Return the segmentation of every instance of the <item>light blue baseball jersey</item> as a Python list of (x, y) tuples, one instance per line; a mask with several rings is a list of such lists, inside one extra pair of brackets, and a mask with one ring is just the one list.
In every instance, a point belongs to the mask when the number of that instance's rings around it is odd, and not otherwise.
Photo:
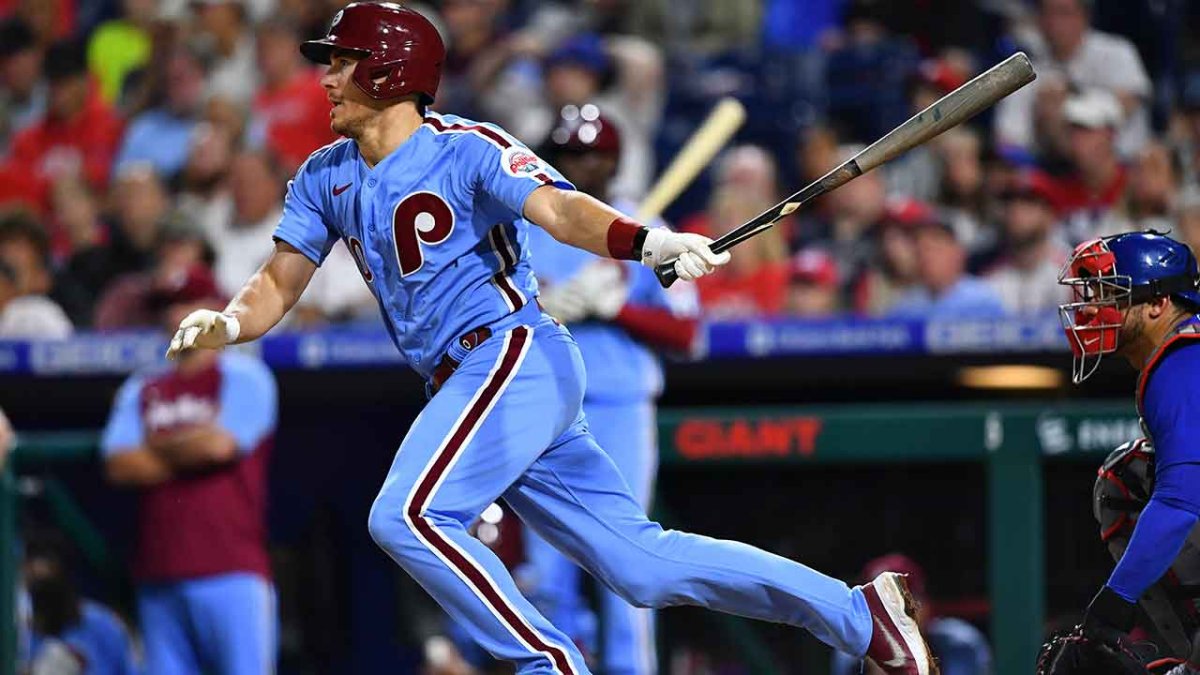
[(537, 188), (546, 185), (574, 189), (558, 172), (497, 126), (429, 112), (423, 125), (404, 143), (373, 168), (367, 166), (353, 140), (344, 139), (315, 152), (298, 171), (286, 194), (284, 214), (274, 234), (320, 264), (338, 238), (343, 239), (376, 297), (392, 339), (411, 366), (428, 378), (452, 340), (476, 328), (491, 324), (533, 302), (538, 286), (529, 263), (528, 223), (521, 217), (525, 200)]

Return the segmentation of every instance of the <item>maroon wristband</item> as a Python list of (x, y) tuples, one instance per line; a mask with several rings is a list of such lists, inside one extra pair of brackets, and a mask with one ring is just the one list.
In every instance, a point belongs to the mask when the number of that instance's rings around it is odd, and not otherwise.
[(642, 251), (641, 250), (648, 230), (631, 219), (619, 217), (610, 224), (607, 234), (607, 245), (610, 256), (615, 259), (628, 260), (640, 260)]

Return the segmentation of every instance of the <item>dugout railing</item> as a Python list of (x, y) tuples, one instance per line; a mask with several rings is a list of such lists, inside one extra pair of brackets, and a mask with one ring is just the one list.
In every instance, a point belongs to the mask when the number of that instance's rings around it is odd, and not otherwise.
[[(1137, 419), (1128, 402), (1042, 404), (899, 404), (671, 409), (660, 412), (659, 431), (662, 461), (665, 466), (721, 467), (749, 463), (836, 464), (876, 464), (950, 462), (981, 462), (986, 466), (987, 514), (985, 527), (990, 629), (997, 673), (1028, 673), (1043, 636), (1045, 613), (1045, 521), (1043, 467), (1049, 457), (1097, 463), (1116, 445), (1139, 435)], [(0, 675), (15, 675), (16, 656), (17, 520), (20, 497), (17, 480), (24, 466), (90, 459), (95, 451), (96, 433), (23, 433), (0, 483)], [(766, 674), (772, 669), (759, 654), (750, 659), (755, 672)]]

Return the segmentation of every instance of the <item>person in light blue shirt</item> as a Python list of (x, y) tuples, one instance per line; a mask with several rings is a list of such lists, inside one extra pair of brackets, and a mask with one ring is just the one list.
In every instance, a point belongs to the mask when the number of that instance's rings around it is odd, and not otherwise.
[(198, 112), (203, 101), (205, 78), (202, 64), (195, 55), (181, 48), (171, 54), (166, 65), (162, 99), (157, 106), (145, 111), (133, 118), (126, 130), (114, 164), (115, 173), (119, 173), (130, 166), (148, 163), (162, 176), (173, 177), (184, 168), (191, 148), (193, 136), (199, 122)]
[(938, 218), (918, 227), (914, 234), (916, 244), (918, 268), (918, 286), (899, 297), (889, 313), (892, 317), (931, 319), (978, 319), (999, 318), (1005, 316), (1005, 310), (1001, 299), (986, 282), (965, 272), (966, 253), (950, 226)]
[(22, 665), (35, 672), (51, 663), (74, 664), (81, 675), (133, 675), (140, 672), (128, 629), (116, 613), (98, 602), (80, 597), (72, 581), (65, 540), (54, 532), (34, 532), (25, 543), (25, 558), (23, 568), (23, 595), (28, 619), (23, 631)]

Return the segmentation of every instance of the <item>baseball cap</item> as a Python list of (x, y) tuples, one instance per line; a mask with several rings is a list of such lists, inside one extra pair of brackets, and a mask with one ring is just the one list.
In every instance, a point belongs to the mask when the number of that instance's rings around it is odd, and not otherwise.
[(1054, 204), (1054, 189), (1050, 179), (1044, 172), (1036, 170), (1028, 170), (1017, 173), (1001, 193), (1001, 199), (1009, 199), (1022, 197), (1037, 200), (1049, 205)]
[(1063, 112), (1065, 119), (1071, 124), (1091, 129), (1110, 128), (1116, 128), (1123, 120), (1123, 112), (1119, 101), (1116, 96), (1107, 90), (1092, 89), (1071, 97), (1065, 102)]
[(150, 293), (149, 301), (152, 306), (161, 309), (175, 304), (199, 302), (205, 300), (218, 300), (223, 302), (224, 298), (217, 286), (213, 273), (206, 265), (196, 264), (184, 270), (180, 270), (169, 276)]
[(905, 197), (893, 197), (886, 200), (881, 223), (898, 225), (909, 228), (924, 224), (931, 223), (937, 220), (937, 215), (933, 207), (927, 203), (916, 199)]
[(807, 249), (799, 252), (791, 259), (790, 268), (790, 278), (792, 282), (801, 282), (823, 287), (832, 287), (837, 285), (839, 280), (839, 272), (837, 262), (828, 252), (820, 249)]
[(567, 39), (549, 54), (546, 59), (546, 67), (553, 67), (559, 65), (576, 65), (591, 71), (597, 75), (602, 77), (609, 73), (611, 66), (610, 60), (599, 35), (592, 33), (582, 33)]

